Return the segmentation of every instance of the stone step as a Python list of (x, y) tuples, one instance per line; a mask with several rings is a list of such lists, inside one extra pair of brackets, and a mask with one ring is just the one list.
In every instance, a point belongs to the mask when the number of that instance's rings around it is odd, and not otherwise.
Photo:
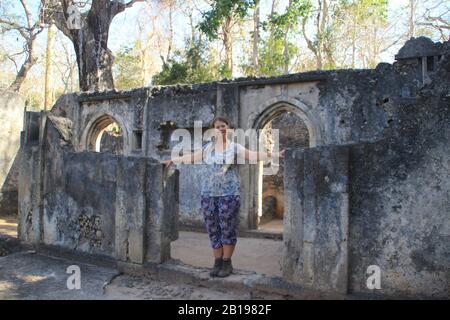
[(224, 278), (213, 278), (209, 276), (209, 268), (196, 267), (185, 264), (178, 260), (173, 259), (161, 264), (150, 264), (141, 265), (124, 262), (118, 262), (117, 266), (120, 271), (129, 274), (148, 277), (171, 283), (187, 284), (214, 289), (246, 292), (251, 299), (344, 299), (344, 296), (334, 294), (317, 292), (312, 292), (299, 285), (286, 282), (280, 277), (270, 277), (263, 274), (258, 274), (254, 272), (241, 270), (234, 270), (231, 276)]

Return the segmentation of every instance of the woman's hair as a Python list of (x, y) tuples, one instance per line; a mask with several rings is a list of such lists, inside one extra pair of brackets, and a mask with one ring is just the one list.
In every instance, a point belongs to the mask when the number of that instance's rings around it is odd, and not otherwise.
[(215, 123), (218, 121), (220, 121), (226, 123), (230, 128), (231, 124), (230, 126), (230, 122), (226, 117), (220, 116), (215, 117), (213, 120), (212, 120), (210, 124), (210, 128), (214, 128)]

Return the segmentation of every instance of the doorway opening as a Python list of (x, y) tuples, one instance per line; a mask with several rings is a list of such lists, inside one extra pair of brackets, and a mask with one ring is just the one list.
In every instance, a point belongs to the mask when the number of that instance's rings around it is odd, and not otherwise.
[[(261, 163), (258, 169), (258, 200), (260, 201), (256, 221), (256, 228), (258, 232), (273, 234), (282, 234), (283, 230), (284, 204), (284, 159), (280, 159), (278, 169), (275, 174), (263, 175), (263, 167)], [(308, 127), (302, 118), (295, 113), (288, 110), (281, 110), (281, 112), (274, 113), (262, 126), (262, 133), (266, 138), (266, 149), (272, 152), (275, 144), (274, 139), (278, 139), (279, 151), (292, 148), (308, 148), (310, 145), (310, 136)], [(274, 134), (276, 129), (279, 134)]]

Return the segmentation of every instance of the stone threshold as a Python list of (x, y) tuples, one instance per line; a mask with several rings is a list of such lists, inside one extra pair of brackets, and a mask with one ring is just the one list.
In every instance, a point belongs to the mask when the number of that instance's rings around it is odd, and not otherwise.
[(280, 277), (270, 277), (263, 274), (258, 274), (252, 271), (234, 270), (231, 276), (224, 278), (213, 278), (209, 276), (209, 268), (196, 267), (185, 264), (178, 260), (172, 259), (164, 263), (159, 264), (151, 263), (147, 263), (143, 265), (118, 261), (117, 264), (119, 271), (125, 273), (137, 276), (142, 276), (164, 281), (175, 284), (180, 283), (220, 290), (225, 290), (245, 292), (253, 299), (281, 299), (285, 300), (306, 299), (310, 300), (321, 299), (334, 299), (342, 300), (347, 298), (345, 295), (321, 292), (308, 290), (299, 285), (286, 282)]

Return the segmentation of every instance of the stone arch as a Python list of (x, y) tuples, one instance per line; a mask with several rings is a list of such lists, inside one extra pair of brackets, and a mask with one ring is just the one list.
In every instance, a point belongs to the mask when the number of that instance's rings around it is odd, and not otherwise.
[[(309, 138), (309, 146), (312, 147), (323, 145), (322, 128), (320, 121), (312, 108), (298, 99), (284, 96), (279, 96), (269, 100), (258, 106), (254, 112), (247, 118), (247, 127), (258, 131), (263, 128), (273, 119), (286, 112), (290, 112), (303, 121), (308, 130)], [(262, 162), (260, 164), (249, 169), (248, 191), (249, 203), (251, 209), (241, 215), (246, 215), (246, 220), (250, 229), (257, 229), (259, 219), (262, 215), (262, 186), (263, 182), (262, 169)]]
[(95, 117), (88, 122), (84, 130), (81, 138), (81, 142), (83, 150), (90, 151), (95, 151), (98, 136), (102, 133), (105, 128), (112, 123), (116, 122), (122, 130), (123, 134), (123, 152), (124, 154), (128, 153), (130, 144), (129, 141), (130, 141), (129, 134), (127, 128), (124, 124), (124, 121), (118, 117), (109, 113), (103, 113), (102, 115)]
[(247, 128), (260, 129), (264, 127), (270, 120), (285, 112), (291, 112), (300, 118), (308, 128), (310, 140), (310, 147), (315, 147), (323, 144), (322, 133), (320, 122), (312, 111), (312, 108), (299, 100), (288, 97), (277, 97), (267, 101), (263, 104), (259, 106), (256, 112), (252, 113), (248, 119)]

